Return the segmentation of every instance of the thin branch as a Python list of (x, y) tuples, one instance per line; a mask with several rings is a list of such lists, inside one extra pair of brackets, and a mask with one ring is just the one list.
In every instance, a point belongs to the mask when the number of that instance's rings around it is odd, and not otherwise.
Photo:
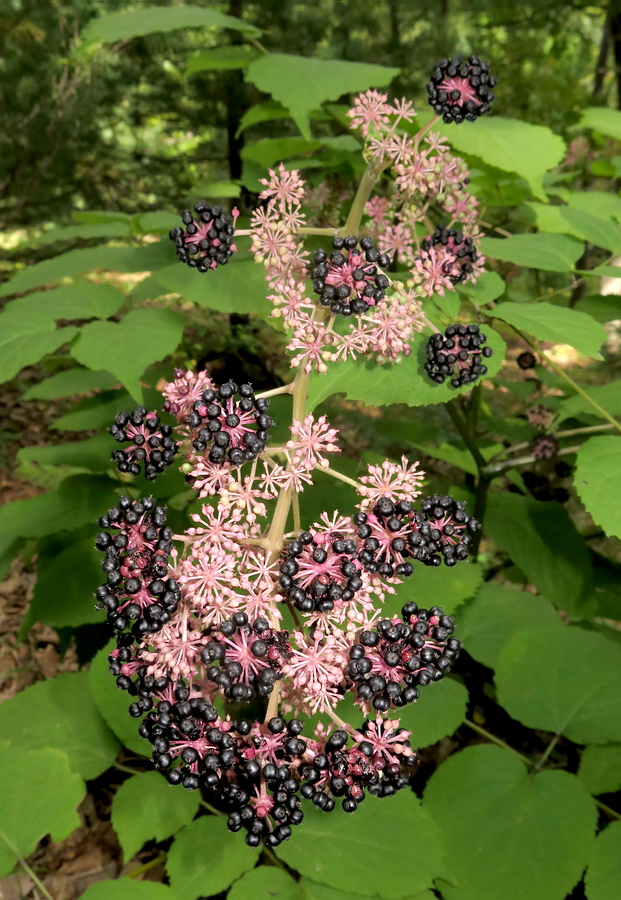
[(317, 471), (325, 472), (326, 474), (330, 475), (334, 478), (352, 486), (357, 490), (361, 490), (363, 487), (361, 483), (328, 466), (318, 466)]
[(491, 742), (502, 748), (510, 751), (519, 757), (526, 765), (532, 765), (532, 760), (525, 756), (505, 742), (477, 724), (466, 718), (461, 722), (470, 728), (478, 734), (484, 737)]
[(26, 873), (39, 890), (47, 900), (54, 900), (54, 899), (45, 887), (34, 871), (23, 858), (17, 856), (20, 866)]

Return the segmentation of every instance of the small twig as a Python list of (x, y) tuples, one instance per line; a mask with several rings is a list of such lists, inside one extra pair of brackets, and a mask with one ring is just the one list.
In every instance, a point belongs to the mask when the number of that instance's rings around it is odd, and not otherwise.
[(214, 815), (218, 816), (222, 816), (225, 814), (219, 810), (214, 807), (208, 802), (201, 798), (198, 804), (203, 807), (207, 810)]
[[(527, 465), (537, 461), (537, 457), (532, 454), (526, 456), (514, 458), (492, 465), (487, 465), (484, 470), (485, 475), (493, 477), (511, 468), (523, 465)], [(560, 449), (556, 452), (555, 456), (571, 455), (576, 453), (580, 450), (582, 445), (577, 445)]]
[(265, 724), (272, 718), (278, 715), (278, 711), (280, 694), (280, 681), (276, 681), (272, 692), (270, 696), (264, 721)]
[(532, 760), (525, 756), (505, 742), (477, 724), (466, 718), (461, 723), (467, 726), (480, 735), (484, 737), (491, 742), (502, 748), (510, 751), (519, 757), (527, 765), (532, 765)]
[(328, 466), (318, 466), (316, 470), (330, 475), (336, 479), (352, 486), (357, 490), (361, 490), (363, 487), (361, 483), (335, 470)]
[[(18, 859), (20, 867), (24, 870), (39, 890), (47, 900), (54, 900), (54, 899), (45, 887), (34, 871), (23, 858), (15, 854)], [(11, 848), (15, 852), (11, 846)]]
[(541, 757), (535, 764), (533, 768), (533, 775), (540, 771), (557, 744), (561, 737), (561, 733), (557, 732), (549, 743)]
[(291, 383), (275, 388), (255, 394), (255, 399), (262, 399), (283, 394), (291, 394), (293, 390), (293, 381)]
[(162, 853), (123, 876), (130, 879), (133, 879), (166, 861), (167, 853)]
[(265, 845), (263, 845), (263, 853), (278, 867), (285, 871), (287, 871), (286, 867), (283, 863), (276, 855), (273, 850)]

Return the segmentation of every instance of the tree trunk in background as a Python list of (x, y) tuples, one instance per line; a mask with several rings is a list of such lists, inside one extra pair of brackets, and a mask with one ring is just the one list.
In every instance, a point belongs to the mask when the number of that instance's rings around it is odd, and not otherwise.
[[(240, 154), (244, 144), (244, 136), (236, 136), (242, 117), (247, 108), (246, 91), (242, 70), (230, 70), (224, 73), (224, 83), (227, 109), (226, 118), (229, 170), (231, 179), (235, 180), (241, 178), (243, 162)], [(229, 0), (228, 14), (237, 18), (241, 18), (243, 10), (243, 0)], [(231, 45), (242, 44), (243, 40), (238, 32), (230, 31)]]
[(602, 100), (605, 78), (607, 71), (607, 64), (610, 47), (610, 39), (611, 37), (609, 17), (607, 15), (603, 28), (599, 51), (594, 74), (592, 95), (594, 101)]
[(615, 75), (617, 87), (617, 107), (621, 110), (621, 0), (611, 0), (608, 19), (610, 24), (610, 32), (612, 43), (615, 67)]

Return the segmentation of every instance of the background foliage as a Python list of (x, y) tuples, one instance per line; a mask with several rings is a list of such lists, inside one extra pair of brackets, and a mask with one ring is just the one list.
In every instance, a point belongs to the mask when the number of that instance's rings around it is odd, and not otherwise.
[[(621, 57), (617, 3), (446, 1), (439, 3), (271, 2), (124, 5), (119, 2), (9, 0), (1, 14), (0, 218), (3, 224), (0, 296), (0, 378), (7, 397), (50, 428), (32, 447), (11, 429), (1, 432), (3, 460), (30, 490), (0, 509), (0, 567), (4, 575), (17, 553), (37, 572), (34, 592), (20, 629), (24, 640), (36, 622), (56, 629), (62, 648), (75, 648), (81, 669), (36, 681), (0, 708), (1, 771), (12, 775), (0, 785), (0, 875), (7, 875), (34, 852), (28, 871), (46, 877), (45, 838), (60, 842), (83, 822), (75, 811), (84, 796), (108, 791), (99, 813), (110, 820), (131, 875), (89, 886), (86, 900), (213, 897), (324, 900), (361, 896), (395, 900), (564, 900), (612, 900), (619, 897), (621, 750), (621, 552), (621, 387), (617, 377), (619, 297), (601, 294), (602, 277), (616, 277), (621, 244), (621, 124), (613, 59)], [(199, 197), (234, 199), (247, 216), (268, 167), (283, 159), (337, 199), (317, 211), (327, 227), (347, 206), (338, 198), (364, 166), (342, 119), (349, 93), (374, 85), (413, 98), (424, 122), (423, 84), (435, 59), (459, 51), (488, 57), (501, 79), (494, 117), (440, 129), (471, 168), (471, 185), (483, 209), (490, 272), (452, 296), (430, 298), (425, 313), (439, 328), (458, 317), (483, 321), (495, 355), (484, 384), (460, 396), (421, 377), (422, 336), (399, 367), (342, 362), (311, 382), (311, 406), (326, 412), (350, 443), (340, 467), (347, 474), (384, 456), (422, 458), (430, 487), (466, 499), (485, 526), (478, 559), (461, 568), (417, 571), (387, 612), (411, 596), (455, 611), (466, 652), (456, 672), (400, 717), (422, 753), (413, 791), (383, 802), (370, 797), (354, 817), (314, 812), (276, 857), (249, 850), (192, 796), (172, 791), (150, 768), (143, 741), (107, 671), (108, 635), (90, 598), (100, 576), (94, 523), (122, 487), (109, 462), (112, 440), (101, 432), (119, 410), (141, 402), (158, 407), (157, 383), (177, 364), (208, 366), (217, 378), (242, 373), (260, 387), (274, 387), (290, 377), (265, 297), (265, 284), (244, 243), (231, 266), (203, 278), (176, 263), (166, 232), (178, 221), (174, 210)], [(194, 500), (179, 472), (170, 471), (153, 488), (138, 479), (137, 493), (157, 492), (181, 531)], [(555, 459), (536, 461), (525, 409), (544, 404), (559, 449)], [(351, 489), (318, 481), (304, 513), (310, 523), (325, 506), (350, 505)], [(514, 364), (518, 352), (534, 350), (537, 366), (525, 371)], [(146, 872), (163, 883), (140, 882)]]

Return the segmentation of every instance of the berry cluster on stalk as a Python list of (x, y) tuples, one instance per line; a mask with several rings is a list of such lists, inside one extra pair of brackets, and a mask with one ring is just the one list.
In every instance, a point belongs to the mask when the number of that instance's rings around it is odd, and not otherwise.
[[(348, 117), (364, 139), (369, 170), (384, 173), (385, 196), (356, 197), (346, 226), (334, 229), (331, 250), (304, 248), (308, 225), (305, 184), (297, 170), (270, 170), (248, 231), (255, 260), (264, 266), (273, 312), (287, 332), (292, 368), (298, 372), (292, 385), (269, 393), (292, 393), (294, 414), (287, 439), (271, 447), (269, 401), (242, 380), (216, 384), (208, 374), (177, 369), (163, 388), (164, 409), (177, 423), (170, 428), (143, 407), (118, 415), (109, 432), (122, 445), (114, 457), (123, 473), (154, 479), (179, 453), (183, 472), (198, 497), (183, 535), (166, 525), (166, 509), (150, 497), (136, 500), (124, 495), (101, 519), (98, 541), (106, 582), (95, 593), (116, 635), (116, 648), (109, 656), (110, 671), (130, 699), (129, 714), (140, 721), (139, 734), (151, 743), (153, 763), (171, 784), (198, 791), (227, 816), (230, 831), (244, 832), (247, 845), (277, 847), (303, 821), (305, 801), (328, 813), (338, 806), (352, 814), (369, 793), (384, 798), (407, 786), (416, 755), (396, 713), (450, 671), (461, 649), (452, 620), (440, 607), (421, 608), (411, 599), (397, 618), (381, 615), (385, 598), (407, 577), (415, 593), (417, 569), (465, 562), (479, 525), (452, 496), (422, 496), (423, 472), (407, 458), (368, 466), (356, 481), (332, 470), (329, 455), (339, 452), (338, 433), (324, 417), (304, 413), (308, 375), (331, 362), (372, 355), (381, 363), (397, 362), (412, 353), (411, 338), (424, 329), (423, 298), (475, 281), (483, 270), (476, 200), (468, 191), (468, 168), (431, 129), (411, 138), (402, 127), (416, 116), (410, 102), (369, 90), (357, 97)], [(180, 260), (201, 273), (227, 263), (236, 247), (232, 244), (236, 215), (199, 201), (170, 234)], [(445, 119), (457, 122), (488, 112), (494, 80), (486, 63), (475, 58), (439, 62), (428, 88), (433, 106)], [(477, 325), (452, 325), (429, 341), (427, 372), (434, 381), (463, 386), (484, 375), (491, 351)], [(318, 472), (342, 478), (355, 488), (359, 501), (345, 512), (324, 513), (308, 525), (298, 500)], [(336, 707), (349, 693), (358, 711), (356, 724), (343, 721)], [(455, 226), (432, 225), (438, 215)]]

